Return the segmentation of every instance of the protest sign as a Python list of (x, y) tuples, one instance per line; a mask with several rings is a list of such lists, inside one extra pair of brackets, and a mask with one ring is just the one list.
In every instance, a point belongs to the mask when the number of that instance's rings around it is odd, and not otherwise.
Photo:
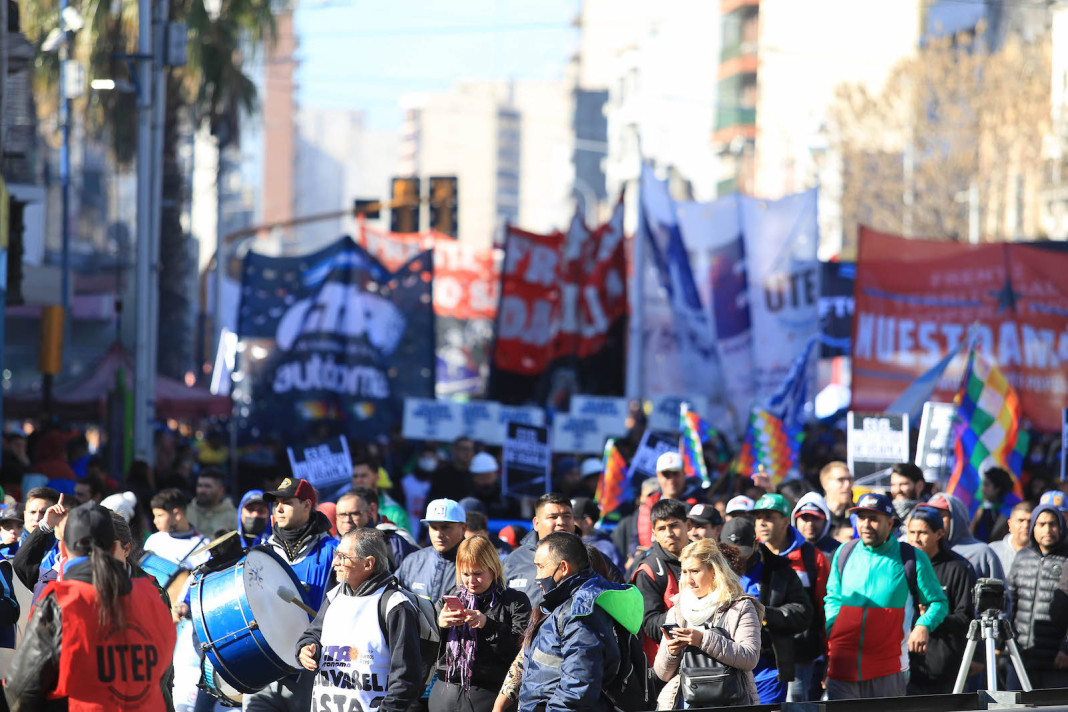
[(949, 475), (949, 465), (953, 449), (952, 427), (956, 408), (950, 403), (926, 402), (923, 407), (915, 463), (923, 470), (925, 482), (933, 482), (945, 481)]
[(847, 416), (847, 465), (857, 480), (890, 468), (893, 464), (909, 461), (909, 431), (907, 414), (889, 414), (859, 413), (850, 410)]
[(500, 422), (500, 404), (493, 401), (472, 401), (459, 404), (461, 420), (461, 433), (477, 441), (486, 444), (500, 445), (502, 438), (502, 428)]
[(329, 490), (343, 486), (347, 488), (351, 480), (352, 472), (352, 462), (346, 438), (339, 437), (325, 443), (297, 448), (287, 447), (287, 452), (294, 476), (306, 480), (322, 494)]
[(551, 491), (551, 451), (548, 428), (540, 426), (509, 422), (506, 427), (502, 451), (502, 490), (505, 495), (536, 497)]
[(705, 396), (696, 396), (688, 397), (661, 395), (651, 399), (652, 406), (647, 423), (647, 428), (660, 433), (678, 433), (680, 429), (680, 410), (683, 403), (689, 404), (690, 410), (704, 417), (708, 417), (709, 399)]
[(667, 437), (656, 433), (651, 430), (647, 429), (631, 462), (630, 467), (631, 478), (633, 482), (636, 475), (639, 479), (651, 477), (656, 475), (656, 462), (660, 455), (666, 452), (679, 451), (679, 439), (678, 435)]
[(427, 398), (407, 398), (404, 403), (402, 437), (408, 440), (416, 440), (450, 442), (464, 434), (461, 404), (453, 401)]
[(552, 427), (554, 451), (561, 453), (580, 454), (599, 454), (603, 452), (605, 440), (616, 434), (607, 431), (602, 420), (592, 416), (578, 416), (567, 414), (557, 414), (553, 420)]
[(626, 434), (626, 421), (629, 406), (627, 398), (583, 395), (574, 395), (571, 397), (569, 415), (577, 417), (590, 417), (598, 420), (600, 429), (608, 436), (620, 437)]

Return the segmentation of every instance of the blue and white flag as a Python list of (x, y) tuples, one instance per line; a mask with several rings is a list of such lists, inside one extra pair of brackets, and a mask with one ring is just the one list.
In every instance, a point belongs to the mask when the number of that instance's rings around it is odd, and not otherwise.
[(816, 364), (818, 359), (818, 337), (812, 337), (803, 352), (798, 356), (780, 387), (768, 400), (766, 410), (780, 419), (788, 430), (802, 427), (806, 419), (805, 415), (806, 403), (814, 397), (814, 389), (810, 386), (814, 381)]
[(887, 407), (885, 412), (898, 414), (903, 413), (908, 414), (911, 423), (920, 424), (924, 403), (930, 400), (942, 377), (953, 359), (970, 343), (968, 339), (962, 339), (955, 349), (951, 349), (949, 353), (929, 370), (914, 380), (895, 401)]

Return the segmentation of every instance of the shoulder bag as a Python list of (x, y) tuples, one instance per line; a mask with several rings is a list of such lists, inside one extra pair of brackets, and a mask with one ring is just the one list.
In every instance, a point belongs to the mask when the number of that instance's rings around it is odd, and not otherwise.
[[(688, 646), (684, 652), (679, 670), (681, 697), (689, 707), (706, 707), (735, 705), (744, 700), (746, 693), (744, 674), (741, 670), (722, 663), (695, 646)], [(706, 623), (700, 626), (690, 626), (700, 630), (710, 629), (730, 640), (730, 635), (721, 627)], [(721, 623), (730, 607), (724, 609), (719, 618)]]

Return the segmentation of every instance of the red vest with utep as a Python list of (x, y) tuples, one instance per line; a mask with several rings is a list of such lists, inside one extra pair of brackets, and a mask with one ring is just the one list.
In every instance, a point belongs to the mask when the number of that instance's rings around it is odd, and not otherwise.
[(67, 698), (70, 712), (163, 712), (165, 707), (159, 681), (171, 662), (176, 639), (175, 626), (155, 587), (146, 578), (132, 579), (132, 591), (119, 599), (124, 609), (126, 626), (106, 636), (99, 623), (97, 591), (92, 584), (76, 580), (54, 581), (43, 591), (42, 596), (54, 593), (61, 608), (62, 632), (58, 683), (52, 699)]

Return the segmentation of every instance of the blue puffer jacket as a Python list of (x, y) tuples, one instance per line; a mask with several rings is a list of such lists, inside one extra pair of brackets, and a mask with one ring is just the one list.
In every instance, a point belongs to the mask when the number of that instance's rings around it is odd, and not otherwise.
[(632, 632), (640, 630), (643, 608), (642, 596), (634, 586), (610, 583), (589, 568), (565, 580), (544, 597), (541, 605), (550, 613), (539, 626), (530, 645), (524, 653), (524, 670), (519, 698), (519, 712), (571, 710), (609, 710), (611, 705), (602, 698), (602, 687), (613, 680), (619, 671), (621, 654), (613, 626), (613, 619)]
[(313, 512), (314, 524), (308, 536), (300, 542), (293, 558), (288, 555), (275, 530), (265, 544), (275, 551), (291, 568), (303, 585), (302, 595), (306, 604), (316, 609), (321, 606), (326, 591), (336, 583), (332, 566), (333, 556), (339, 542), (331, 536), (329, 520), (321, 512)]
[(443, 595), (453, 592), (456, 588), (456, 574), (455, 559), (459, 544), (443, 554), (429, 546), (406, 556), (397, 571), (396, 576), (401, 585), (421, 597), (428, 599), (433, 603), (438, 603)]

